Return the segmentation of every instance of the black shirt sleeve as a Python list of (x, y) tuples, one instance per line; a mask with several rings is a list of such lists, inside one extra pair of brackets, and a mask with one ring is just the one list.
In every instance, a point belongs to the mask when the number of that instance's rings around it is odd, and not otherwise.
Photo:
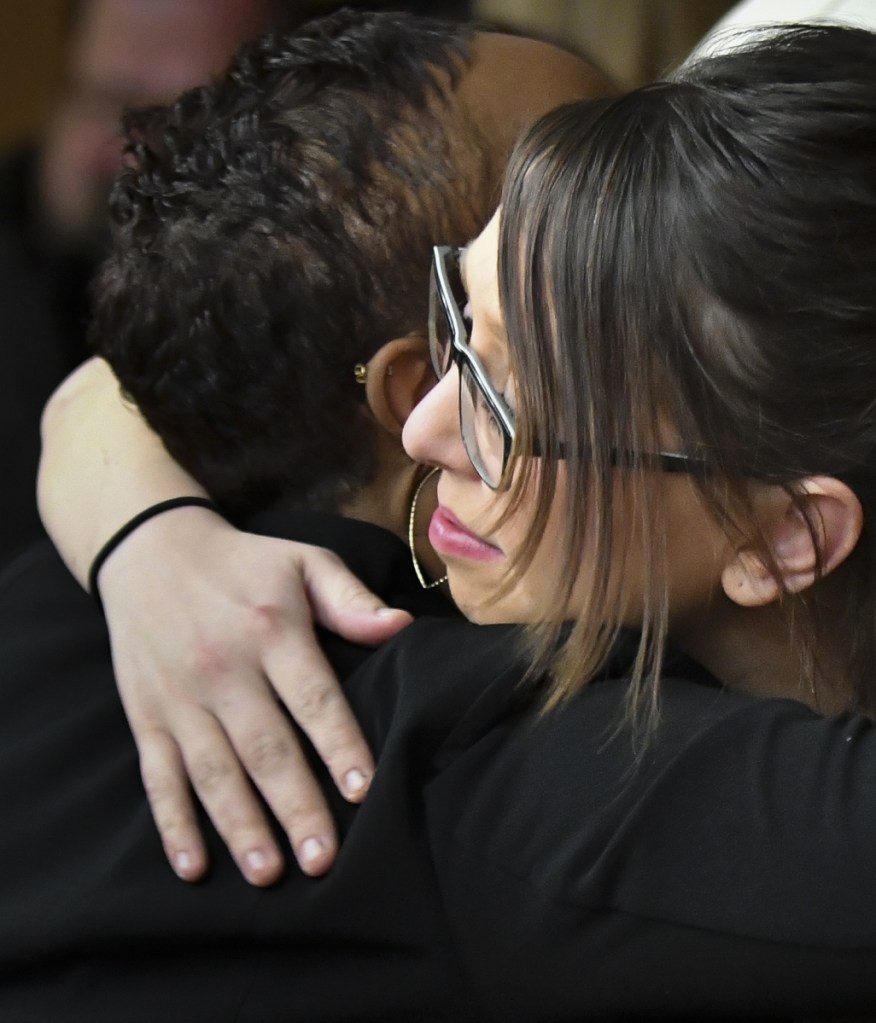
[(736, 1015), (751, 1018), (873, 1011), (876, 1006), (876, 741), (873, 726), (859, 718), (825, 719), (790, 701), (755, 701), (683, 678), (666, 680), (662, 729), (638, 760), (627, 732), (617, 730), (625, 680), (598, 682), (567, 706), (537, 722), (531, 714), (516, 714), (474, 743), (427, 787), (426, 801), (437, 872), (455, 935), (480, 995), (501, 1020), (574, 1019), (621, 1015), (710, 1019)]

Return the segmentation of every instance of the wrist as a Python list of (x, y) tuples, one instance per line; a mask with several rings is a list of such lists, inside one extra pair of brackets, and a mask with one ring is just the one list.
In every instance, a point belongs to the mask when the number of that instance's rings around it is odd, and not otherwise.
[(99, 589), (99, 576), (106, 563), (121, 546), (147, 523), (158, 517), (183, 508), (196, 508), (205, 509), (213, 514), (221, 516), (221, 512), (217, 504), (208, 498), (188, 495), (168, 499), (149, 506), (139, 512), (126, 522), (107, 539), (93, 559), (88, 573), (88, 591), (100, 606), (101, 600)]

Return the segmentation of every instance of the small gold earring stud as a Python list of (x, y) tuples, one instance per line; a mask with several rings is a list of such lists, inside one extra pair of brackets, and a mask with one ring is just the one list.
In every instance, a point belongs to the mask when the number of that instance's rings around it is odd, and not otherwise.
[(365, 385), (367, 381), (367, 365), (358, 362), (354, 367), (354, 374), (356, 382), (361, 385)]

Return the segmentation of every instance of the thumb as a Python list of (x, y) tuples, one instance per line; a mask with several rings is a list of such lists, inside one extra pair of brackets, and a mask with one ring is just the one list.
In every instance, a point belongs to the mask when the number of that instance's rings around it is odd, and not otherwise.
[(378, 645), (396, 634), (413, 620), (412, 615), (405, 610), (386, 607), (383, 601), (367, 588), (335, 555), (316, 547), (302, 552), (302, 574), (315, 620), (324, 627), (350, 641), (370, 645)]

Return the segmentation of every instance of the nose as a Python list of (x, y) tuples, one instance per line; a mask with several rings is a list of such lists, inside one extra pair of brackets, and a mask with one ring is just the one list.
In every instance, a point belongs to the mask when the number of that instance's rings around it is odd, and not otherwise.
[(405, 423), (402, 438), (404, 447), (409, 456), (417, 462), (457, 473), (477, 476), (464, 448), (459, 424), (459, 385), (458, 368), (454, 366), (416, 406)]

